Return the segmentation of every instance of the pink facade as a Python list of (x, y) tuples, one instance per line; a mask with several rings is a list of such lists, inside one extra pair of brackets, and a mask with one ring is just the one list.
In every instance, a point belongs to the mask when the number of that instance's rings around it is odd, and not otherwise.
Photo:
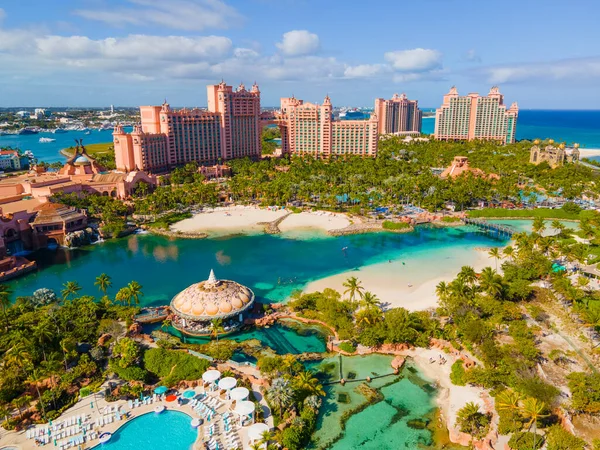
[(452, 87), (449, 93), (445, 95), (442, 106), (436, 112), (435, 137), (439, 140), (473, 140), (477, 139), (498, 141), (505, 144), (515, 142), (516, 126), (518, 115), (518, 106), (516, 102), (507, 109), (504, 103), (504, 98), (497, 87), (492, 87), (488, 95), (484, 97), (474, 93), (460, 97), (456, 88)]
[(121, 126), (116, 126), (113, 134), (117, 169), (123, 171), (143, 170), (155, 172), (164, 172), (173, 167), (194, 161), (200, 164), (214, 164), (225, 160), (244, 157), (259, 158), (261, 153), (260, 92), (256, 83), (248, 91), (242, 83), (235, 91), (223, 82), (219, 84), (207, 86), (208, 110), (192, 109), (174, 110), (166, 103), (161, 106), (140, 106), (141, 123), (128, 135)]
[(324, 157), (348, 155), (369, 156), (376, 156), (378, 141), (378, 124), (377, 117), (374, 113), (369, 120), (357, 120), (337, 121), (333, 120), (332, 112), (333, 108), (328, 95), (322, 105), (307, 103), (293, 97), (281, 99), (281, 108), (276, 121), (281, 129), (282, 139), (282, 154), (306, 154), (318, 157)]
[(396, 94), (389, 100), (379, 98), (375, 100), (375, 107), (374, 111), (378, 117), (379, 123), (378, 130), (379, 134), (421, 134), (421, 128), (422, 111), (418, 107), (418, 101), (414, 100), (408, 100), (404, 93), (400, 95)]

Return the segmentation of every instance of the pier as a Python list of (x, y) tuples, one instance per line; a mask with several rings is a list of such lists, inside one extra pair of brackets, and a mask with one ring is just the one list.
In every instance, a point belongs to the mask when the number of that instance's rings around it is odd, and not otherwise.
[(464, 220), (465, 224), (472, 225), (476, 226), (486, 231), (490, 231), (498, 233), (499, 236), (505, 236), (512, 237), (516, 232), (515, 230), (509, 227), (503, 225), (491, 223), (483, 219), (475, 219), (465, 218)]

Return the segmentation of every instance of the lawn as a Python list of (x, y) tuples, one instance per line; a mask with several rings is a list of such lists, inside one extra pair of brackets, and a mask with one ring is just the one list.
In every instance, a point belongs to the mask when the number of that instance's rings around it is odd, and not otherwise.
[(539, 208), (528, 210), (515, 210), (499, 208), (482, 208), (484, 209), (468, 211), (468, 216), (472, 218), (531, 218), (540, 217), (546, 219), (554, 219), (579, 220), (584, 217), (590, 214), (586, 211), (576, 212), (565, 211), (564, 209), (553, 209)]
[[(93, 155), (100, 154), (113, 153), (114, 151), (113, 142), (109, 142), (105, 143), (100, 143), (83, 145), (90, 156), (95, 156)], [(72, 155), (75, 147), (70, 147), (65, 149), (65, 153)]]

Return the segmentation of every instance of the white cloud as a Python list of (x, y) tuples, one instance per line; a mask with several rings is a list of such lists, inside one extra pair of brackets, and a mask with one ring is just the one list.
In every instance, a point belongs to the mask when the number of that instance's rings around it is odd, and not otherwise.
[(156, 26), (189, 31), (198, 31), (210, 28), (226, 29), (240, 22), (241, 17), (237, 10), (220, 0), (126, 0), (132, 5), (111, 10), (101, 9), (103, 10), (83, 9), (77, 10), (73, 13), (90, 20), (100, 21), (112, 26), (122, 27), (127, 25), (142, 26)]
[(252, 49), (246, 48), (236, 48), (233, 53), (236, 58), (245, 59), (253, 59), (258, 57), (259, 53), (256, 51)]
[(0, 22), (2, 22), (6, 16), (5, 10), (1, 8), (0, 9)]
[(557, 81), (555, 80), (576, 81), (581, 81), (585, 80), (600, 81), (600, 57), (590, 57), (588, 58), (568, 59), (555, 61), (499, 66), (486, 68), (481, 71), (487, 76), (488, 82), (495, 84), (511, 82), (518, 82), (544, 80)]
[(317, 35), (306, 30), (294, 30), (284, 33), (282, 41), (275, 45), (281, 50), (284, 55), (291, 56), (307, 55), (316, 53), (320, 47), (320, 41), (318, 35)]
[(442, 62), (442, 55), (439, 51), (430, 49), (416, 48), (416, 49), (387, 52), (384, 55), (385, 60), (396, 70), (402, 72), (423, 72), (441, 68)]
[(389, 72), (389, 66), (382, 64), (364, 64), (360, 65), (354, 66), (349, 66), (345, 68), (344, 74), (346, 78), (372, 78), (380, 75), (384, 73)]
[(464, 56), (464, 60), (471, 62), (473, 62), (480, 63), (482, 60), (480, 56), (477, 53), (475, 49), (471, 49), (466, 52)]

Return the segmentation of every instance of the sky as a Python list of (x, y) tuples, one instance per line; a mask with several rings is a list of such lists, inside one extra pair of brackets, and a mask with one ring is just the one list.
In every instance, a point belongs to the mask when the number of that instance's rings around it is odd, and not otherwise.
[(600, 109), (600, 29), (597, 25), (600, 3), (596, 0), (369, 0), (26, 0), (0, 0), (0, 106), (134, 106), (161, 103), (166, 98), (172, 106), (206, 106), (206, 85), (225, 81), (232, 85), (259, 83), (262, 106), (278, 106), (280, 97), (292, 96), (320, 104), (327, 93), (335, 106), (372, 106), (376, 97), (388, 98), (397, 92), (418, 100), (421, 107), (439, 107), (443, 95), (455, 84), (461, 94), (476, 92), (486, 94), (492, 85), (499, 85), (507, 103), (517, 101), (522, 109)]

